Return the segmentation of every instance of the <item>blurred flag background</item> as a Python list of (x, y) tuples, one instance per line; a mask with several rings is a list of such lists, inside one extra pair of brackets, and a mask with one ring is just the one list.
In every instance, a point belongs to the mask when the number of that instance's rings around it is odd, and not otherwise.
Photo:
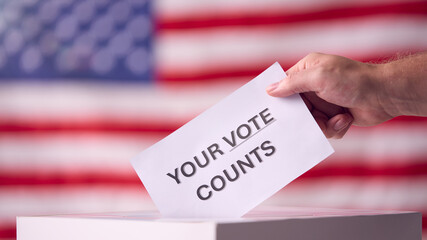
[[(0, 239), (15, 239), (15, 216), (22, 215), (142, 210), (155, 208), (128, 161), (139, 152), (167, 135), (260, 73), (274, 62), (279, 61), (285, 70), (310, 52), (322, 52), (341, 55), (358, 60), (378, 62), (401, 55), (427, 50), (427, 1), (423, 0), (232, 0), (29, 0), (0, 0)], [(427, 126), (426, 118), (401, 117), (375, 127), (367, 128), (353, 127), (343, 140), (332, 141), (336, 151), (334, 155), (308, 172), (267, 201), (265, 205), (416, 210), (424, 214), (424, 239), (427, 239)]]

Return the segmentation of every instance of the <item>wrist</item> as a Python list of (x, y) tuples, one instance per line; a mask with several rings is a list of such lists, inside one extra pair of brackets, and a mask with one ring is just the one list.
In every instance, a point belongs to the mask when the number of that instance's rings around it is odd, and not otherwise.
[(381, 104), (385, 112), (391, 116), (391, 117), (395, 117), (405, 115), (417, 115), (416, 99), (414, 99), (413, 92), (416, 89), (411, 89), (410, 81), (406, 79), (407, 77), (404, 72), (399, 65), (394, 62), (388, 62), (390, 63), (380, 64), (376, 65), (377, 70), (376, 74), (376, 78), (379, 83), (380, 88), (378, 92), (378, 100)]

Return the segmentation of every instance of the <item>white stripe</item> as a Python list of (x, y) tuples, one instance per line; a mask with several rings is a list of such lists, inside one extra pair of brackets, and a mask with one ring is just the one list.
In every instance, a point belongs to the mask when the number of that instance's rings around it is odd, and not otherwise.
[(81, 170), (88, 171), (92, 170), (105, 171), (109, 169), (121, 173), (123, 172), (128, 173), (131, 169), (129, 160), (134, 157), (141, 151), (150, 146), (165, 136), (164, 134), (129, 135), (122, 134), (59, 134), (46, 134), (35, 136), (23, 134), (2, 134), (0, 138), (0, 168), (6, 169), (25, 170), (30, 169), (37, 172), (52, 171), (64, 171), (71, 172)]
[(68, 83), (61, 81), (55, 81), (55, 83), (44, 83), (40, 81), (36, 83), (23, 82), (19, 83), (1, 83), (0, 88), (0, 114), (3, 121), (8, 119), (30, 119), (34, 122), (48, 120), (64, 119), (70, 122), (80, 123), (92, 119), (124, 121), (131, 119), (136, 120), (150, 118), (162, 123), (176, 124), (189, 120), (188, 118), (201, 112), (238, 88), (243, 83), (227, 83), (198, 86), (176, 87), (150, 87), (140, 84), (100, 84)]
[[(255, 13), (259, 14), (260, 11), (264, 12), (278, 12), (297, 11), (306, 12), (333, 8), (367, 6), (378, 4), (387, 4), (399, 2), (403, 2), (400, 0), (354, 0), (350, 1), (334, 0), (324, 0), (320, 1), (312, 0), (253, 0), (249, 3), (245, 0), (235, 0), (231, 1), (227, 0), (188, 0), (184, 1), (176, 0), (158, 0), (153, 2), (158, 15), (173, 19), (178, 18), (196, 16), (205, 16), (208, 14), (213, 14), (218, 15), (218, 13), (222, 14), (235, 13), (247, 13), (251, 14)], [(414, 3), (419, 1), (410, 1)]]
[(403, 210), (410, 210), (427, 211), (427, 188), (425, 187), (427, 183), (427, 178), (423, 177), (415, 178), (416, 177), (379, 179), (371, 178), (349, 178), (347, 179), (328, 177), (320, 179), (308, 180), (292, 183), (271, 198), (264, 202), (265, 205), (294, 206), (340, 208), (388, 209)]
[[(59, 132), (36, 135), (26, 134), (0, 134), (0, 167), (4, 169), (31, 169), (35, 171), (77, 171), (82, 170), (89, 171), (93, 170), (106, 171), (112, 169), (116, 172), (127, 173), (131, 171), (129, 161), (141, 151), (150, 146), (165, 136), (165, 134), (142, 134), (86, 133), (71, 133), (63, 134)], [(414, 164), (407, 160), (427, 162), (427, 148), (427, 129), (424, 123), (418, 123), (406, 124), (402, 123), (391, 127), (384, 127), (380, 126), (362, 130), (353, 128), (342, 140), (331, 141), (335, 149), (335, 153), (328, 159), (324, 161), (323, 166), (330, 165), (361, 165), (372, 166), (378, 164), (386, 165), (391, 164)]]
[(142, 187), (131, 187), (123, 186), (113, 187), (109, 186), (103, 187), (92, 187), (91, 186), (74, 188), (64, 187), (47, 187), (43, 188), (31, 187), (22, 187), (0, 188), (0, 219), (9, 219), (15, 216), (28, 215), (43, 215), (69, 213), (114, 212), (121, 211), (131, 211), (149, 209), (154, 209), (154, 205), (148, 196), (142, 189)]
[(405, 16), (393, 17), (381, 16), (351, 20), (346, 20), (306, 23), (288, 26), (275, 27), (247, 27), (168, 32), (159, 35), (157, 45), (157, 54), (158, 66), (166, 72), (176, 72), (214, 69), (220, 68), (224, 69), (247, 68), (251, 66), (257, 66), (261, 63), (273, 62), (277, 60), (289, 62), (295, 62), (311, 52), (322, 52), (353, 57), (359, 57), (386, 54), (395, 51), (422, 48), (427, 48), (427, 18), (412, 16)]
[[(414, 162), (408, 162), (408, 158), (412, 161), (418, 161), (427, 162), (427, 130), (426, 123), (401, 123), (390, 126), (386, 124), (365, 128), (364, 129), (352, 127), (342, 140), (329, 140), (334, 147), (335, 151), (330, 160), (325, 161), (326, 164), (365, 165), (386, 164), (409, 164)], [(349, 158), (352, 160), (358, 162), (349, 162)]]

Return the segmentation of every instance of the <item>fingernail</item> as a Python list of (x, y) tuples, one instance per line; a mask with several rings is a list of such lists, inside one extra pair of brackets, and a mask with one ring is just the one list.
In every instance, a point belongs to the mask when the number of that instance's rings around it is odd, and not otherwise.
[(338, 132), (344, 129), (348, 126), (349, 122), (345, 121), (342, 119), (341, 119), (337, 121), (334, 126), (334, 130)]
[(273, 91), (278, 87), (279, 83), (280, 82), (275, 82), (277, 83), (274, 83), (268, 86), (266, 89), (267, 92), (272, 92)]

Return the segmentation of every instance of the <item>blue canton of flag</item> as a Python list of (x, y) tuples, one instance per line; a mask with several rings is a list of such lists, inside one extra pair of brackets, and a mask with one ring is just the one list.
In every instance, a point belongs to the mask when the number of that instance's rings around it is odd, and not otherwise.
[(100, 0), (4, 0), (0, 2), (0, 77), (9, 79), (24, 78), (55, 78), (104, 79), (147, 81), (152, 79), (153, 69), (152, 33), (153, 29), (150, 2), (146, 0), (128, 0), (124, 1)]

